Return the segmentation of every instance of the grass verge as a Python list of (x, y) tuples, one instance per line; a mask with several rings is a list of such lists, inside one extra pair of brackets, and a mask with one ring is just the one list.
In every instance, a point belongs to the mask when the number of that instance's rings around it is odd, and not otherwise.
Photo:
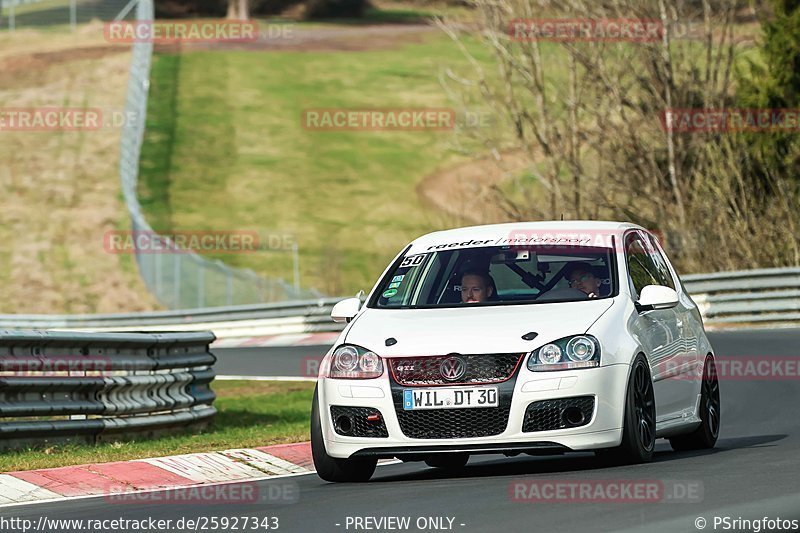
[[(107, 121), (99, 129), (30, 131), (10, 128), (0, 132), (0, 193), (4, 199), (0, 217), (0, 288), (4, 296), (0, 306), (1, 313), (103, 313), (148, 310), (158, 307), (141, 280), (131, 257), (107, 252), (103, 245), (105, 232), (116, 229), (129, 229), (129, 219), (122, 200), (118, 167), (120, 128)], [(48, 33), (29, 28), (12, 33), (0, 32), (0, 108), (57, 108), (98, 109), (105, 119), (121, 110), (125, 100), (130, 59), (129, 47), (111, 46), (103, 37), (103, 25), (83, 25), (75, 32)]]
[(16, 471), (127, 460), (238, 448), (243, 448), (305, 441), (309, 440), (309, 422), (314, 383), (299, 382), (218, 381), (212, 386), (218, 396), (214, 405), (219, 411), (211, 428), (199, 434), (172, 436), (149, 441), (114, 442), (97, 445), (61, 445), (35, 450), (16, 451), (0, 453), (0, 472)]
[[(453, 224), (438, 211), (425, 208), (414, 189), (420, 180), (432, 172), (465, 159), (451, 150), (454, 131), (323, 131), (306, 129), (301, 122), (304, 110), (318, 108), (368, 109), (373, 108), (439, 108), (451, 106), (438, 81), (444, 67), (465, 63), (459, 51), (446, 37), (434, 31), (419, 36), (416, 44), (399, 43), (390, 49), (345, 52), (218, 50), (156, 55), (153, 66), (147, 131), (141, 162), (140, 197), (149, 219), (156, 230), (257, 230), (263, 233), (292, 236), (299, 244), (302, 285), (336, 295), (369, 288), (382, 268), (407, 241), (423, 233)], [(258, 254), (221, 254), (218, 258), (233, 266), (250, 268), (267, 277), (291, 278), (291, 254), (277, 250)]]

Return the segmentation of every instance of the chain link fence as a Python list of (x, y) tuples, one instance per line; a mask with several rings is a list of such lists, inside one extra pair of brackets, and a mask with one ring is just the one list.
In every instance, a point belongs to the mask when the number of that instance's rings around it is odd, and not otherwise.
[(129, 19), (133, 17), (137, 0), (0, 0), (0, 31), (14, 31), (18, 29), (33, 28), (39, 29), (68, 26), (74, 31), (78, 25), (88, 23), (94, 20), (107, 21)]
[[(137, 250), (135, 256), (139, 271), (148, 288), (165, 308), (182, 309), (300, 300), (320, 297), (320, 293), (293, 286), (281, 279), (264, 279), (250, 270), (232, 268), (217, 260), (213, 261), (204, 258), (191, 251), (178, 248), (168, 237), (156, 236), (150, 238), (163, 250), (159, 253), (148, 253)], [(153, 42), (135, 42), (133, 47), (128, 90), (125, 108), (127, 119), (123, 127), (121, 140), (120, 169), (123, 193), (135, 235), (156, 235), (143, 215), (137, 196), (139, 161), (145, 127), (150, 70), (153, 47)], [(153, 0), (139, 0), (136, 6), (135, 19), (151, 22), (154, 18)]]

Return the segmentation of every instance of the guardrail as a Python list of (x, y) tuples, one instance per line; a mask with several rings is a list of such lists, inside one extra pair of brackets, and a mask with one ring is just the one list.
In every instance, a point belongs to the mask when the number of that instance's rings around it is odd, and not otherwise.
[(208, 349), (215, 336), (211, 332), (150, 334), (138, 333), (71, 333), (28, 330), (24, 331), (0, 331), (0, 449), (10, 449), (57, 442), (95, 443), (143, 434), (147, 437), (202, 427), (208, 424), (217, 412), (213, 405), (215, 394), (209, 387), (215, 375), (213, 368), (216, 358)]
[(325, 298), (321, 299), (272, 304), (256, 304), (217, 308), (193, 309), (123, 314), (87, 315), (0, 315), (0, 329), (27, 328), (79, 331), (85, 330), (98, 331), (213, 331), (217, 338), (245, 337), (278, 334), (329, 332), (340, 331), (344, 325), (334, 323), (330, 318), (331, 308), (341, 298)]
[[(29, 328), (65, 330), (120, 331), (157, 331), (161, 330), (182, 331), (213, 331), (217, 338), (241, 337), (280, 334), (330, 332), (340, 331), (344, 325), (332, 322), (329, 315), (333, 305), (343, 298), (324, 298), (280, 303), (122, 314), (72, 315), (0, 315), (0, 329)], [(800, 322), (800, 268), (779, 268), (681, 276), (682, 281), (700, 308), (706, 323), (713, 324), (763, 322)]]
[(700, 309), (705, 321), (710, 324), (790, 322), (800, 321), (800, 268), (774, 268), (681, 276), (682, 281)]

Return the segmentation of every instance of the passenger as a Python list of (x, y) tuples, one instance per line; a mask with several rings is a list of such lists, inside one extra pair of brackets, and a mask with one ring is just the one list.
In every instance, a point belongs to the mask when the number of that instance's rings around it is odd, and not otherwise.
[(494, 282), (488, 272), (482, 271), (471, 270), (463, 273), (461, 281), (461, 297), (463, 303), (481, 303), (486, 301), (494, 296)]
[(594, 274), (594, 270), (591, 265), (585, 262), (570, 262), (565, 269), (565, 279), (567, 279), (571, 288), (577, 289), (586, 294), (590, 298), (596, 298), (600, 296), (601, 279)]

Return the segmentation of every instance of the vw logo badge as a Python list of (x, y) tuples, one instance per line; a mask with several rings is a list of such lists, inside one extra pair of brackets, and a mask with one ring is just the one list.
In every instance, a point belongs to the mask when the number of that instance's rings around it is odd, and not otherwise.
[(449, 357), (440, 363), (440, 373), (445, 380), (452, 381), (456, 381), (462, 378), (466, 372), (466, 362), (461, 357)]

